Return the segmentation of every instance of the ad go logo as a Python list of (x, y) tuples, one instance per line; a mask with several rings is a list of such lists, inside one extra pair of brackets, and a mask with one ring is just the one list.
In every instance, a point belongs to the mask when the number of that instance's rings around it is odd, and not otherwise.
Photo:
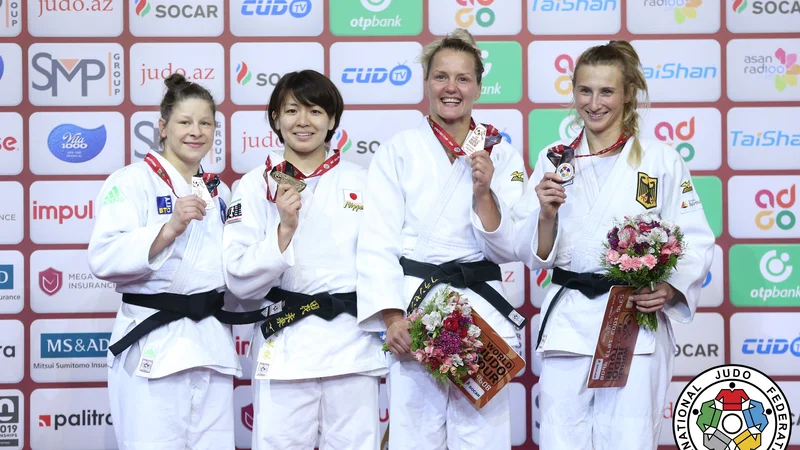
[(572, 81), (571, 79), (573, 75), (575, 67), (574, 58), (566, 54), (561, 54), (556, 57), (554, 64), (556, 70), (560, 75), (556, 78), (555, 85), (555, 90), (562, 95), (569, 95), (572, 91)]
[(467, 28), (476, 23), (481, 27), (489, 27), (495, 22), (495, 13), (489, 6), (494, 3), (494, 0), (456, 0), (457, 4), (463, 7), (456, 11), (455, 20), (459, 27)]
[(789, 262), (790, 258), (789, 254), (783, 251), (779, 256), (777, 250), (772, 249), (766, 252), (762, 257), (760, 261), (759, 266), (762, 276), (768, 281), (775, 283), (780, 283), (787, 280), (791, 276), (793, 267), (787, 264)]
[(354, 68), (352, 67), (344, 69), (341, 77), (341, 81), (348, 84), (357, 83), (367, 83), (369, 84), (382, 83), (388, 80), (392, 84), (396, 86), (401, 86), (406, 84), (411, 78), (411, 70), (404, 62), (389, 70), (385, 68)]
[[(695, 117), (693, 116), (687, 121), (680, 122), (675, 126), (665, 121), (658, 123), (655, 127), (654, 133), (657, 139), (674, 148), (686, 163), (690, 161), (694, 158), (695, 153), (694, 146), (689, 142), (693, 137), (695, 133)], [(677, 140), (677, 147), (675, 144)]]
[(254, 15), (263, 16), (281, 16), (287, 13), (295, 18), (302, 18), (306, 16), (311, 12), (312, 4), (310, 0), (244, 0), (241, 9), (241, 14), (245, 16), (250, 16)]
[[(794, 227), (796, 221), (796, 217), (789, 209), (795, 204), (796, 198), (796, 186), (794, 183), (790, 188), (779, 190), (776, 194), (766, 189), (762, 189), (755, 194), (755, 202), (758, 207), (762, 209), (755, 217), (755, 222), (758, 228), (762, 230), (769, 230), (776, 226), (782, 230), (788, 230)], [(774, 216), (776, 206), (783, 209)]]

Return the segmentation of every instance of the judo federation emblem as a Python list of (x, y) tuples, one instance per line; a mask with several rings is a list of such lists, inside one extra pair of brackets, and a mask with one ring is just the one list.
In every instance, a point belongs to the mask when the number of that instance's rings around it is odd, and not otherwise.
[(657, 207), (657, 199), (658, 179), (650, 177), (646, 173), (640, 172), (638, 174), (636, 197), (637, 202), (642, 205), (647, 210)]
[(680, 449), (705, 450), (748, 450), (785, 448), (789, 444), (792, 423), (787, 398), (774, 381), (756, 369), (740, 365), (725, 365), (708, 369), (686, 385), (676, 401), (673, 416), (673, 433), (676, 444)]

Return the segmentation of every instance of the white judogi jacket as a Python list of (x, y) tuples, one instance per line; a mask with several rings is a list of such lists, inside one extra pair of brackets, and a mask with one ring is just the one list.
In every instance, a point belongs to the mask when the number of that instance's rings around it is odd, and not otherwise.
[[(356, 288), (356, 243), (365, 207), (363, 199), (366, 170), (341, 159), (336, 167), (320, 176), (305, 180), (310, 184), (301, 192), (302, 206), (299, 212), (298, 227), (285, 252), (279, 252), (277, 234), (280, 218), (276, 204), (267, 200), (267, 185), (263, 176), (266, 165), (261, 165), (243, 176), (234, 194), (224, 232), (224, 249), (223, 258), (227, 283), (232, 293), (241, 299), (254, 300), (246, 309), (253, 310), (274, 303), (263, 299), (272, 287), (305, 294), (354, 292)], [(378, 334), (364, 332), (356, 326), (356, 317), (343, 313), (329, 322), (313, 314), (279, 331), (269, 339), (271, 359), (266, 378), (287, 380), (324, 377), (356, 373), (382, 376), (386, 371), (386, 358), (380, 350), (381, 342)], [(255, 360), (265, 342), (259, 324), (255, 324), (251, 348)], [(282, 150), (271, 152), (270, 159), (273, 167), (285, 159)], [(270, 190), (274, 195), (277, 191), (276, 182), (270, 177)]]
[[(574, 182), (566, 187), (567, 202), (560, 207), (557, 217), (557, 234), (553, 250), (545, 261), (537, 257), (539, 201), (534, 189), (546, 172), (553, 172), (555, 168), (547, 157), (547, 148), (540, 152), (527, 193), (514, 208), (516, 214), (528, 218), (517, 222), (515, 238), (516, 255), (532, 270), (557, 267), (579, 273), (604, 273), (599, 263), (605, 254), (606, 235), (613, 227), (612, 220), (648, 212), (660, 215), (663, 220), (671, 220), (681, 228), (688, 249), (668, 281), (680, 294), (664, 305), (663, 312), (671, 319), (684, 323), (692, 321), (699, 299), (701, 285), (711, 265), (715, 239), (707, 221), (698, 196), (692, 185), (690, 172), (677, 152), (662, 143), (647, 139), (640, 140), (643, 152), (641, 165), (635, 169), (626, 162), (635, 139), (630, 139), (618, 156), (605, 183), (601, 183), (592, 171), (590, 158), (577, 158)], [(588, 355), (594, 354), (609, 294), (592, 299), (587, 298), (577, 290), (566, 289), (549, 318), (538, 351), (557, 351)], [(648, 209), (636, 199), (641, 176), (657, 179), (656, 196)], [(640, 328), (634, 354), (648, 354), (654, 352), (655, 334)], [(560, 286), (551, 284), (543, 303), (540, 317), (543, 318)], [(585, 137), (575, 153), (579, 155), (590, 153)], [(662, 320), (673, 342), (674, 338), (669, 320)], [(571, 145), (571, 139), (552, 143)]]
[[(404, 275), (398, 259), (402, 256), (421, 262), (440, 264), (451, 261), (472, 262), (487, 259), (498, 264), (515, 261), (512, 249), (513, 220), (510, 207), (524, 192), (527, 176), (519, 152), (504, 141), (494, 147), (490, 156), (495, 168), (490, 188), (501, 213), (501, 226), (491, 234), (485, 231), (473, 207), (473, 193), (472, 170), (465, 157), (459, 157), (451, 164), (442, 145), (432, 131), (426, 117), (418, 127), (399, 133), (380, 146), (370, 165), (366, 191), (366, 211), (358, 245), (358, 265), (359, 325), (367, 331), (385, 331), (381, 311), (388, 309), (406, 310), (422, 279)], [(471, 290), (455, 288), (466, 296), (473, 307), (499, 335), (513, 345), (517, 345), (514, 325), (486, 301)], [(489, 285), (504, 295), (501, 281), (489, 281)], [(431, 290), (426, 298), (431, 296), (443, 286)]]
[[(174, 209), (177, 199), (169, 186), (144, 162), (138, 162), (118, 170), (109, 176), (96, 199), (95, 225), (88, 248), (89, 267), (95, 277), (115, 283), (117, 292), (139, 294), (171, 293), (188, 295), (215, 290), (223, 291), (225, 287), (222, 269), (222, 223), (220, 197), (229, 197), (229, 189), (221, 183), (218, 188), (220, 195), (213, 198), (215, 208), (207, 210), (202, 222), (192, 220), (184, 233), (152, 259), (148, 260), (149, 249), (161, 229), (171, 218), (171, 213), (158, 214), (158, 198), (167, 197)], [(108, 365), (122, 363), (137, 370), (136, 374), (148, 378), (158, 378), (193, 367), (208, 367), (225, 374), (241, 376), (241, 370), (229, 327), (212, 316), (197, 322), (184, 318), (156, 329), (120, 355), (127, 358), (121, 362), (108, 351)], [(115, 343), (142, 321), (156, 312), (152, 309), (123, 303), (118, 311), (110, 343)], [(155, 152), (149, 152), (154, 155), (169, 175), (178, 196), (192, 195), (192, 188), (168, 161)], [(138, 370), (140, 355), (146, 353), (153, 362), (149, 373)]]

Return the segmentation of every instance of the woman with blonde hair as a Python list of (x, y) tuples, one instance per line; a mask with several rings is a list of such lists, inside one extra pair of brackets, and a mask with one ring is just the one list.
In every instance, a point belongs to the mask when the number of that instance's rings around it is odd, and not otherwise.
[[(539, 181), (514, 208), (525, 220), (516, 223), (515, 246), (517, 257), (531, 269), (553, 269), (553, 280), (542, 306), (542, 321), (534, 350), (543, 355), (540, 389), (541, 428), (540, 445), (543, 450), (657, 449), (667, 387), (671, 381), (675, 342), (669, 319), (690, 323), (697, 307), (701, 285), (710, 266), (715, 242), (688, 170), (678, 153), (663, 143), (639, 137), (638, 96), (646, 96), (647, 88), (637, 53), (627, 41), (615, 41), (586, 50), (577, 60), (573, 80), (573, 104), (583, 129), (575, 139), (555, 142), (540, 153), (531, 179)], [(679, 225), (688, 248), (668, 282), (638, 291), (631, 298), (641, 313), (657, 313), (657, 330), (640, 329), (625, 387), (591, 389), (586, 387), (590, 366), (600, 332), (611, 283), (602, 277), (601, 258), (614, 219), (651, 212)], [(571, 170), (558, 170), (566, 162)]]
[[(460, 29), (424, 47), (421, 57), (431, 114), (417, 127), (397, 134), (379, 148), (372, 161), (367, 180), (364, 217), (357, 251), (359, 324), (366, 331), (386, 331), (386, 343), (391, 351), (387, 381), (391, 422), (388, 447), (398, 449), (510, 449), (509, 399), (507, 390), (502, 391), (481, 409), (476, 408), (454, 386), (440, 384), (409, 354), (411, 341), (405, 316), (413, 295), (423, 280), (448, 268), (457, 273), (470, 269), (497, 274), (468, 282), (455, 276), (439, 279), (468, 298), (473, 308), (510, 344), (517, 345), (516, 328), (524, 326), (524, 320), (506, 300), (497, 265), (513, 259), (511, 206), (524, 192), (525, 170), (519, 151), (504, 143), (495, 127), (474, 123), (471, 109), (480, 96), (483, 67), (480, 50), (467, 30)], [(470, 131), (477, 127), (486, 128), (485, 142), (468, 155), (463, 148)], [(431, 290), (423, 301), (428, 301), (444, 284), (440, 284)]]

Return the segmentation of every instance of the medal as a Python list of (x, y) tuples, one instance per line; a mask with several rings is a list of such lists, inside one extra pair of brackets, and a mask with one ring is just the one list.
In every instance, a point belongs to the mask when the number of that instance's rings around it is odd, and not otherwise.
[(571, 163), (564, 162), (566, 163), (560, 163), (556, 170), (556, 174), (561, 178), (562, 184), (566, 183), (570, 181), (574, 178), (575, 174), (575, 169)]
[(214, 208), (214, 203), (206, 185), (202, 177), (192, 177), (192, 193), (200, 198), (206, 202), (205, 209), (208, 210)]
[(478, 124), (474, 129), (472, 129), (468, 135), (462, 148), (463, 152), (468, 156), (477, 151), (484, 149), (487, 131), (486, 127), (482, 124)]
[(270, 175), (277, 184), (288, 184), (292, 186), (298, 193), (302, 192), (306, 188), (306, 183), (291, 176), (285, 173), (278, 171), (276, 166), (271, 172)]
[(576, 150), (579, 146), (583, 136), (584, 130), (582, 130), (573, 142), (568, 146), (561, 144), (555, 146), (548, 149), (547, 153), (547, 157), (556, 168), (555, 172), (561, 179), (561, 184), (565, 186), (570, 184), (575, 177), (576, 173), (574, 162), (575, 158), (582, 158), (602, 155), (623, 147), (632, 135), (623, 132), (615, 144), (594, 154), (580, 155), (576, 155)]

